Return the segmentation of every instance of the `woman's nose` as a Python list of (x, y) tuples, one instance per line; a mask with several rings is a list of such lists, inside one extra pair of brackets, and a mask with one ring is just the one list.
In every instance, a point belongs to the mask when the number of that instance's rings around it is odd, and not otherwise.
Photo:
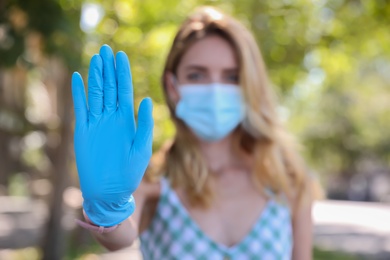
[(212, 75), (211, 73), (210, 82), (211, 83), (221, 83), (223, 81), (221, 73), (213, 73)]

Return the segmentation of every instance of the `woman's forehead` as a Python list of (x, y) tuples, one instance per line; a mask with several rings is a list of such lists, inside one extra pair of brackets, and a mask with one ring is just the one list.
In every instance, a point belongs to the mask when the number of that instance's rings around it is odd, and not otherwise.
[(184, 54), (179, 65), (179, 70), (181, 66), (182, 68), (201, 67), (205, 68), (212, 67), (216, 67), (226, 69), (237, 69), (238, 65), (236, 55), (234, 49), (228, 41), (219, 36), (215, 35), (210, 35), (194, 43)]

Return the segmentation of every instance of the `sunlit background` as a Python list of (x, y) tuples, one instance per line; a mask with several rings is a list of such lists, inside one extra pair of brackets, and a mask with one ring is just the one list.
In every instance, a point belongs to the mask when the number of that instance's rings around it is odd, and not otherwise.
[(153, 97), (155, 122), (154, 147), (155, 151), (175, 133), (162, 95), (160, 80), (164, 60), (179, 24), (197, 6), (206, 4), (216, 6), (238, 18), (253, 32), (263, 53), (271, 79), (280, 101), (279, 113), (288, 127), (302, 143), (302, 150), (313, 175), (324, 188), (328, 200), (316, 204), (313, 213), (316, 225), (314, 259), (390, 259), (390, 2), (386, 0), (229, 0), (222, 1), (168, 0), (114, 0), (110, 1), (52, 0), (1, 0), (0, 5), (0, 259), (97, 259), (105, 250), (93, 241), (88, 231), (75, 227), (74, 218), (80, 218), (82, 201), (74, 159), (72, 130), (74, 121), (70, 85), (71, 73), (76, 70), (86, 77), (89, 59), (106, 42), (116, 51), (123, 50), (128, 54), (132, 67), (136, 106), (145, 95)]

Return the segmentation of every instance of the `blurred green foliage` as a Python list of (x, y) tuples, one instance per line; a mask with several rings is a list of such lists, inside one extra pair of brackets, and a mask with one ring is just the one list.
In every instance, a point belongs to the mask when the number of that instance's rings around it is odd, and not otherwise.
[(318, 248), (314, 248), (313, 253), (313, 259), (316, 260), (359, 260), (368, 259), (366, 258), (357, 256), (340, 252), (334, 252), (330, 251), (322, 250)]
[[(8, 4), (20, 6), (29, 16), (28, 27), (42, 33), (47, 39), (46, 49), (48, 54), (55, 53), (61, 55), (66, 61), (70, 68), (80, 70), (85, 77), (89, 59), (103, 43), (109, 44), (115, 51), (124, 50), (130, 57), (137, 104), (143, 96), (151, 96), (155, 102), (155, 149), (174, 133), (173, 125), (167, 120), (169, 115), (164, 103), (160, 82), (161, 74), (166, 55), (178, 26), (193, 9), (200, 5), (211, 5), (216, 6), (236, 17), (252, 30), (260, 46), (273, 83), (282, 104), (280, 111), (290, 129), (299, 137), (305, 148), (304, 152), (312, 167), (321, 173), (328, 174), (344, 173), (348, 175), (357, 171), (361, 161), (372, 160), (381, 165), (390, 166), (390, 88), (390, 51), (388, 27), (390, 23), (390, 6), (387, 0), (302, 0), (298, 1), (284, 0), (275, 1), (235, 0), (221, 1), (183, 0), (151, 1), (120, 0), (108, 1), (55, 0), (33, 1), (10, 0)], [(79, 23), (81, 8), (84, 3), (98, 4), (103, 9), (103, 18), (94, 29), (84, 34), (74, 26)], [(11, 48), (0, 48), (1, 66), (14, 64), (15, 59), (23, 55), (23, 46), (20, 42), (23, 32), (12, 28), (8, 34), (14, 38)], [(78, 66), (81, 57), (84, 63), (82, 67)]]
[(14, 67), (18, 59), (23, 60), (26, 64), (30, 62), (28, 55), (25, 51), (26, 45), (25, 39), (28, 33), (33, 32), (38, 32), (43, 36), (45, 43), (44, 47), (45, 51), (48, 55), (57, 55), (64, 59), (67, 65), (73, 70), (77, 69), (80, 65), (81, 59), (80, 53), (82, 45), (83, 34), (79, 27), (79, 22), (82, 2), (79, 0), (59, 1), (51, 0), (29, 1), (21, 0), (6, 0), (0, 7), (0, 22), (2, 34), (0, 38), (0, 67)]

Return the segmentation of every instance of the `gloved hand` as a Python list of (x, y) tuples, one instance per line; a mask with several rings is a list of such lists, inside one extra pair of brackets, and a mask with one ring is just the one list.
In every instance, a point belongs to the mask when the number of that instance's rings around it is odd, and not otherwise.
[(74, 136), (74, 144), (76, 160), (82, 194), (84, 199), (83, 207), (90, 220), (96, 225), (107, 227), (121, 223), (133, 213), (135, 205), (132, 195), (141, 181), (152, 154), (152, 135), (153, 131), (152, 102), (150, 98), (145, 98), (139, 106), (138, 123), (136, 128), (134, 115), (132, 80), (128, 58), (124, 52), (118, 52), (115, 59), (110, 46), (105, 45), (100, 48), (100, 54), (94, 55), (91, 59), (88, 80), (88, 107), (86, 99), (83, 81), (79, 73), (75, 72), (72, 78), (72, 91), (76, 121)]

